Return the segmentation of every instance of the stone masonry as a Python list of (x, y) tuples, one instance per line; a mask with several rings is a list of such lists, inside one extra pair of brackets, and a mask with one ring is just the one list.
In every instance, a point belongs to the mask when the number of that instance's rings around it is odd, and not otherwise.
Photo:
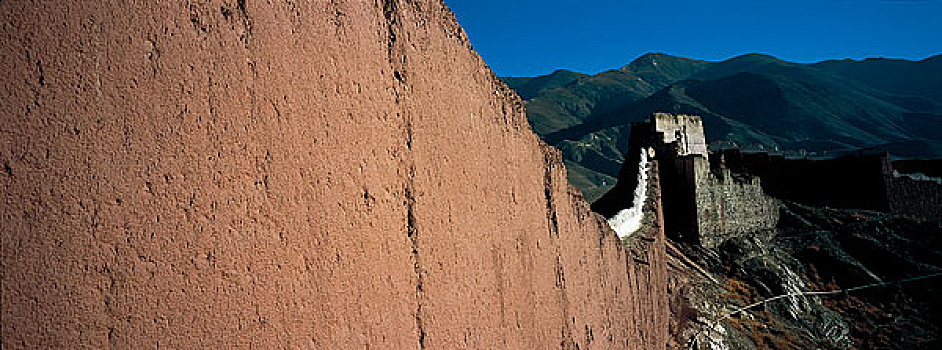
[[(649, 122), (633, 123), (630, 144), (626, 159), (636, 152), (635, 147), (650, 147), (655, 149), (656, 159), (660, 165), (660, 176), (666, 231), (673, 238), (695, 242), (709, 248), (717, 246), (730, 237), (753, 234), (770, 235), (778, 220), (778, 208), (775, 200), (763, 192), (759, 178), (733, 172), (719, 162), (720, 166), (711, 168), (704, 133), (702, 119), (698, 116), (663, 113), (654, 113)], [(631, 198), (625, 186), (620, 186), (622, 181), (631, 184), (636, 174), (629, 169), (634, 165), (623, 169), (617, 186), (593, 205), (594, 209), (605, 215), (613, 214)]]

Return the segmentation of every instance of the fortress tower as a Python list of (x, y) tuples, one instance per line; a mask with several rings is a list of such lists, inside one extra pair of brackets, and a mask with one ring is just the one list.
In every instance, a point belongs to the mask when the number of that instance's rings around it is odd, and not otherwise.
[(761, 233), (767, 234), (773, 230), (778, 220), (778, 208), (775, 200), (763, 193), (759, 178), (731, 172), (720, 160), (711, 168), (701, 116), (664, 113), (654, 113), (647, 122), (633, 123), (625, 165), (619, 177), (619, 185), (593, 204), (593, 209), (608, 217), (631, 201), (631, 193), (627, 189), (634, 188), (637, 154), (643, 146), (655, 149), (655, 158), (660, 165), (659, 177), (661, 184), (666, 233), (676, 239), (694, 242), (706, 247), (714, 247), (733, 237)]
[(674, 145), (675, 149), (676, 156), (697, 155), (702, 156), (705, 160), (708, 156), (708, 152), (703, 127), (702, 118), (699, 116), (664, 113), (654, 113), (651, 118), (650, 122), (655, 132), (660, 134), (660, 139), (663, 144), (667, 144)]

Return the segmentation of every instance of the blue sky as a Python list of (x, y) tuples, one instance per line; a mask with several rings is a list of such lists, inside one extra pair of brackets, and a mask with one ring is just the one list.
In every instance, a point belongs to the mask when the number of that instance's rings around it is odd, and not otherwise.
[(700, 1), (678, 0), (445, 0), (469, 35), (475, 48), (499, 76), (529, 76), (546, 74), (558, 68), (593, 73), (622, 66), (646, 52), (661, 52), (691, 58), (719, 60), (750, 52), (766, 53), (789, 61), (812, 62), (826, 59), (880, 57), (919, 59), (942, 53), (942, 0), (848, 0), (792, 1), (734, 0)]

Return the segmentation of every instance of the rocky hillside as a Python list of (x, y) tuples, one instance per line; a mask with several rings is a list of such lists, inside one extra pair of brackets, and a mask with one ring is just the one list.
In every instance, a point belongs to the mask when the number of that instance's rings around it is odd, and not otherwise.
[[(940, 347), (938, 287), (941, 278), (942, 233), (938, 208), (942, 200), (942, 180), (924, 175), (907, 175), (896, 169), (885, 152), (865, 152), (829, 160), (788, 159), (766, 154), (743, 154), (738, 149), (707, 153), (702, 119), (698, 116), (656, 113), (646, 122), (632, 123), (629, 151), (617, 185), (591, 206), (609, 219), (619, 233), (633, 215), (636, 201), (645, 199), (644, 182), (658, 182), (657, 199), (662, 207), (662, 223), (668, 237), (669, 292), (672, 315), (670, 347), (682, 349), (923, 349)], [(913, 170), (933, 165), (932, 161), (898, 163)], [(656, 165), (654, 173), (641, 172), (650, 160)]]
[[(942, 231), (936, 223), (919, 223), (873, 211), (825, 209), (785, 202), (780, 206), (783, 216), (776, 228), (774, 238), (753, 237), (733, 239), (714, 249), (706, 249), (688, 244), (669, 245), (671, 256), (671, 307), (674, 314), (672, 347), (703, 349), (755, 348), (792, 349), (818, 348), (863, 349), (933, 349), (941, 346), (939, 289), (942, 272), (939, 258), (942, 253)], [(824, 292), (817, 295), (797, 296), (768, 300), (779, 295), (798, 292)], [(770, 300), (744, 310), (748, 305)]]
[(589, 76), (567, 73), (567, 79), (525, 78), (505, 79), (510, 86), (525, 92), (529, 119), (535, 130), (549, 143), (561, 149), (571, 169), (570, 179), (592, 201), (613, 185), (622, 161), (631, 122), (641, 121), (654, 112), (665, 111), (703, 116), (709, 142), (716, 147), (734, 144), (747, 149), (775, 150), (795, 154), (832, 154), (862, 147), (878, 147), (904, 157), (942, 157), (942, 55), (919, 61), (881, 59), (829, 61), (812, 64), (799, 64), (764, 55), (750, 54), (719, 62), (698, 61), (661, 54), (647, 54), (624, 67)]
[(666, 344), (667, 316), (663, 233), (657, 226), (628, 250), (568, 182), (561, 157), (529, 130), (521, 101), (489, 70), (441, 0), (350, 1), (46, 2), (2, 2), (3, 107), (0, 128), (0, 208), (2, 243), (2, 348), (356, 348), (435, 349), (476, 348), (655, 349)]

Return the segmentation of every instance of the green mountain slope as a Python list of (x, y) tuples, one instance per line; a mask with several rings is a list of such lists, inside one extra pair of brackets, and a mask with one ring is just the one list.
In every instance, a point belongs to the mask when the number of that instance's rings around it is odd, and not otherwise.
[(563, 69), (559, 69), (548, 75), (536, 77), (509, 77), (503, 78), (506, 84), (517, 92), (521, 98), (528, 100), (538, 96), (541, 91), (551, 89), (562, 87), (586, 75)]
[(812, 67), (845, 77), (873, 88), (891, 93), (902, 95), (922, 96), (937, 99), (942, 98), (942, 55), (937, 55), (920, 61), (914, 61), (880, 58), (873, 58), (860, 61), (848, 60), (833, 60), (816, 63), (811, 65)]
[[(645, 120), (650, 113), (661, 111), (703, 115), (708, 141), (715, 145), (734, 143), (744, 148), (774, 150), (797, 154), (828, 154), (864, 147), (877, 147), (890, 150), (894, 155), (908, 157), (942, 156), (942, 76), (942, 56), (916, 61), (873, 59), (861, 61), (828, 61), (812, 64), (791, 63), (763, 54), (748, 54), (720, 62), (697, 61), (660, 54), (648, 54), (621, 68), (590, 76), (579, 76), (566, 82), (558, 77), (510, 82), (527, 100), (528, 116), (536, 132), (548, 142), (561, 149), (567, 162), (579, 165), (570, 169), (570, 176), (590, 201), (608, 189), (622, 162), (631, 122)], [(545, 88), (533, 89), (534, 81), (540, 81)]]
[(707, 66), (709, 62), (686, 59), (662, 54), (646, 54), (625, 67), (607, 71), (591, 76), (564, 70), (558, 70), (546, 76), (529, 78), (519, 77), (504, 78), (505, 82), (527, 101), (528, 118), (535, 131), (541, 136), (577, 125), (621, 107), (626, 104), (640, 100), (676, 81), (686, 78)]

